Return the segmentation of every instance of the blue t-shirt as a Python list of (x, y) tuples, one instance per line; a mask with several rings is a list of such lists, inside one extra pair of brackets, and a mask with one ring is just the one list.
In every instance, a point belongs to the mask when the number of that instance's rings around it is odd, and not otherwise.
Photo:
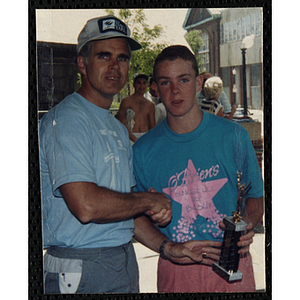
[(134, 168), (137, 184), (134, 191), (147, 191), (151, 186), (157, 191), (166, 193), (171, 200), (173, 216), (170, 224), (166, 227), (159, 229), (171, 240), (177, 242), (184, 242), (190, 240), (211, 240), (222, 241), (223, 233), (219, 228), (219, 222), (226, 216), (231, 216), (237, 207), (237, 170), (242, 170), (242, 183), (248, 184), (251, 180), (251, 188), (247, 196), (256, 198), (263, 197), (263, 183), (255, 152), (247, 131), (236, 123), (204, 112), (202, 123), (193, 131), (186, 134), (176, 134), (168, 127), (166, 119), (138, 140), (133, 146), (134, 156)]
[(41, 119), (39, 129), (41, 176), (43, 235), (44, 248), (55, 246), (75, 248), (86, 248), (113, 247), (128, 243), (133, 235), (134, 224), (132, 219), (119, 222), (100, 224), (91, 223), (83, 224), (70, 212), (59, 190), (60, 186), (66, 183), (82, 181), (95, 183), (99, 186), (104, 187), (120, 192), (130, 192), (135, 183), (132, 160), (132, 149), (126, 128), (110, 114), (109, 110), (102, 109), (88, 101), (77, 93), (73, 93), (52, 109)]

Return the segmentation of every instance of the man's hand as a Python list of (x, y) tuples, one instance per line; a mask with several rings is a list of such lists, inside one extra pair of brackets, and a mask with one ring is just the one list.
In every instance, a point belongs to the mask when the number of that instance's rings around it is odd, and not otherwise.
[[(241, 255), (247, 254), (249, 252), (250, 246), (253, 242), (253, 238), (255, 234), (253, 230), (253, 226), (252, 223), (248, 223), (246, 227), (246, 231), (244, 235), (241, 236), (239, 241), (237, 244), (237, 245), (242, 248), (237, 252)], [(222, 222), (220, 222), (219, 225), (222, 230), (225, 230), (225, 224)]]
[(218, 242), (206, 240), (202, 241), (193, 240), (183, 243), (177, 243), (169, 242), (165, 245), (164, 252), (165, 256), (171, 261), (178, 264), (193, 264), (198, 263), (209, 265), (211, 266), (214, 262), (219, 260), (221, 249), (222, 242)]
[(160, 209), (162, 210), (156, 210), (154, 209), (146, 211), (145, 214), (151, 217), (152, 220), (160, 226), (164, 227), (165, 226), (171, 221), (172, 215), (171, 204), (170, 200), (166, 195), (161, 193), (157, 193), (155, 189), (153, 188), (151, 188), (147, 191), (150, 193), (154, 193), (152, 194), (157, 195), (161, 197), (156, 199), (159, 201), (161, 201), (161, 204), (167, 204), (169, 205), (165, 208)]

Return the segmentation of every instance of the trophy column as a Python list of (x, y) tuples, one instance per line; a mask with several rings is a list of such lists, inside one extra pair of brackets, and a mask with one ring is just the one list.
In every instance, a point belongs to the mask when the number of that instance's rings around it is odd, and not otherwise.
[(212, 267), (213, 271), (229, 282), (237, 281), (242, 279), (243, 275), (238, 269), (240, 255), (238, 253), (240, 247), (237, 246), (237, 243), (243, 234), (246, 229), (247, 223), (242, 220), (241, 213), (241, 209), (244, 199), (246, 192), (249, 188), (250, 184), (245, 188), (245, 184), (241, 184), (241, 173), (242, 172), (238, 171), (237, 178), (238, 193), (237, 206), (237, 210), (233, 214), (233, 216), (224, 218), (223, 221), (225, 225), (225, 232), (224, 234), (219, 263), (214, 263)]

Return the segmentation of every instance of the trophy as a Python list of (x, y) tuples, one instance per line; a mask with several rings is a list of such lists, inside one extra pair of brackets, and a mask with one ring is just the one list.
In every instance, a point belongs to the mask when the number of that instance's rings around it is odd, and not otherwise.
[(237, 210), (233, 212), (233, 216), (224, 218), (223, 221), (225, 225), (225, 232), (224, 234), (219, 263), (214, 263), (212, 267), (213, 271), (229, 282), (237, 281), (242, 279), (243, 275), (238, 269), (240, 255), (237, 253), (241, 247), (236, 246), (241, 236), (245, 232), (247, 224), (246, 222), (242, 220), (241, 213), (242, 206), (245, 196), (249, 189), (251, 182), (245, 188), (245, 184), (241, 184), (242, 171), (237, 171), (237, 183), (238, 191), (237, 206)]

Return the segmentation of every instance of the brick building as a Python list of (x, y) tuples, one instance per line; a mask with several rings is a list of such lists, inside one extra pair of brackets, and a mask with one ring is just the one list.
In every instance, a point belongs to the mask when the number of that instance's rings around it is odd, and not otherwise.
[(224, 90), (231, 102), (242, 106), (243, 101), (242, 72), (242, 63), (241, 44), (243, 39), (247, 36), (254, 35), (254, 45), (246, 51), (246, 63), (247, 95), (248, 107), (255, 109), (262, 109), (263, 105), (263, 70), (262, 66), (263, 58), (262, 45), (263, 47), (262, 26), (262, 19), (263, 13), (261, 8), (214, 8), (210, 9), (206, 8), (197, 8), (193, 9), (189, 9), (182, 27), (188, 31), (196, 29), (201, 31), (201, 36), (205, 43), (199, 50), (197, 54), (203, 56), (205, 62), (202, 67), (214, 75), (220, 76), (223, 80)]

